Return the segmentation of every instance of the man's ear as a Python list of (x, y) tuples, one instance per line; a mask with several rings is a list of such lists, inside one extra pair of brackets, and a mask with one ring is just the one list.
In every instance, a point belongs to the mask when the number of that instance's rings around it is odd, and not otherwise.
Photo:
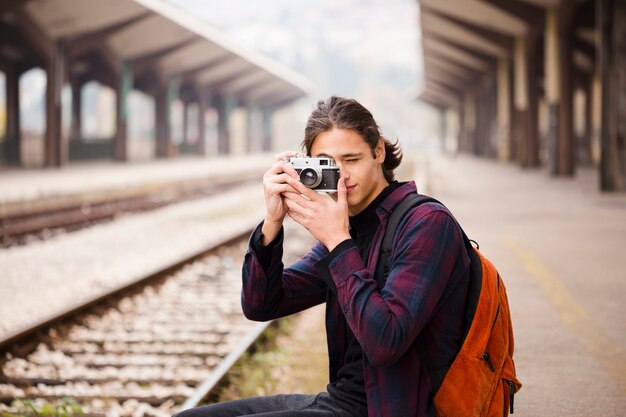
[(384, 162), (386, 154), (384, 138), (380, 138), (376, 146), (375, 152), (377, 161), (382, 164)]

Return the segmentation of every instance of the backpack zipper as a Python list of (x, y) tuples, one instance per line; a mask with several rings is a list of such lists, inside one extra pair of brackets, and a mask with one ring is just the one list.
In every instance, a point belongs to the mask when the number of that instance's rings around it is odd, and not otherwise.
[(510, 414), (514, 414), (514, 397), (516, 389), (514, 382), (506, 379), (503, 380), (508, 384), (509, 388), (509, 396)]
[(488, 365), (490, 370), (493, 372), (495, 372), (495, 368), (493, 364), (490, 356), (488, 352), (484, 352), (482, 356), (482, 359), (485, 360)]

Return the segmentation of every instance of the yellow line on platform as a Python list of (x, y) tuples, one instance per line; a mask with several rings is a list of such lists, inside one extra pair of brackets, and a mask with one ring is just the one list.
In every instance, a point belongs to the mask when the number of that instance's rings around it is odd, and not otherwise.
[(602, 365), (605, 369), (618, 383), (621, 393), (626, 395), (626, 352), (624, 348), (612, 340), (593, 320), (588, 313), (574, 298), (561, 280), (531, 251), (514, 238), (509, 237), (505, 239), (506, 244), (518, 257), (527, 271), (535, 278), (550, 301), (557, 311), (561, 319), (565, 323), (576, 333), (582, 337), (586, 348)]

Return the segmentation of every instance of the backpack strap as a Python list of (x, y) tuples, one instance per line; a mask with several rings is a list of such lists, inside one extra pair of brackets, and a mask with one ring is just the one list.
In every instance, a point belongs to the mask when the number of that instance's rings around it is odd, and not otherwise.
[[(379, 261), (377, 266), (375, 275), (379, 290), (383, 288), (386, 282), (390, 271), (390, 265), (389, 260), (392, 250), (394, 235), (401, 221), (410, 210), (422, 204), (431, 202), (439, 204), (445, 207), (441, 202), (434, 198), (423, 194), (408, 194), (394, 209), (390, 215), (382, 242), (379, 257)], [(472, 248), (471, 242), (466, 235), (464, 231), (460, 228), (462, 233), (465, 245), (468, 250)]]
[(396, 230), (408, 211), (422, 203), (431, 201), (430, 197), (418, 194), (410, 194), (394, 208), (389, 218), (382, 242), (375, 275), (379, 290), (383, 288), (386, 282), (390, 271), (389, 259), (393, 244), (393, 238)]
[[(418, 194), (410, 194), (396, 206), (390, 215), (382, 242), (375, 274), (376, 280), (379, 290), (383, 288), (387, 280), (390, 270), (390, 258), (394, 235), (401, 221), (410, 210), (422, 204), (432, 202), (445, 206), (436, 199), (426, 195)], [(470, 261), (471, 276), (479, 277), (475, 279), (470, 279), (470, 285), (465, 317), (463, 342), (466, 336), (474, 314), (478, 297), (476, 292), (480, 290), (482, 269), (480, 265), (480, 261), (471, 243), (473, 241), (478, 249), (478, 244), (474, 241), (469, 239), (463, 230), (459, 225)], [(448, 368), (436, 370), (425, 347), (425, 343), (421, 334), (415, 339), (415, 347), (421, 361), (429, 376), (431, 383), (431, 392), (434, 397), (442, 383)]]

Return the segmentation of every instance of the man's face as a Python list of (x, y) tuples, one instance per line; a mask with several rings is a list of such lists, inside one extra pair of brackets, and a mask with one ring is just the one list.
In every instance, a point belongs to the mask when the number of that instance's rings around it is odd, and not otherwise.
[(376, 157), (372, 157), (372, 152), (369, 146), (361, 136), (354, 130), (336, 128), (330, 131), (319, 134), (311, 146), (311, 156), (318, 157), (332, 157), (340, 169), (341, 177), (344, 178), (347, 189), (347, 197), (349, 213), (352, 217), (365, 209), (388, 184), (383, 175), (382, 166), (385, 157), (383, 141), (379, 141), (376, 151)]

